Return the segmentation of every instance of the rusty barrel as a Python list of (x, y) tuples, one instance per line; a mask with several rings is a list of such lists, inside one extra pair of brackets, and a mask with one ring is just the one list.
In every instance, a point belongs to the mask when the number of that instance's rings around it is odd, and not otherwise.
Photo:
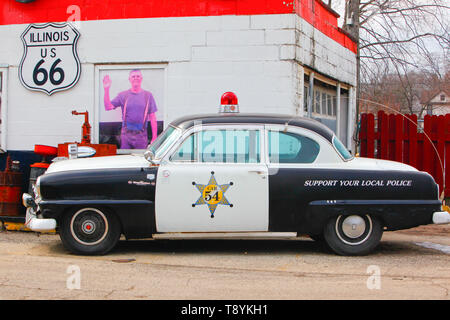
[(21, 205), (22, 189), (22, 172), (5, 171), (0, 173), (0, 216), (16, 216), (20, 215), (22, 209)]

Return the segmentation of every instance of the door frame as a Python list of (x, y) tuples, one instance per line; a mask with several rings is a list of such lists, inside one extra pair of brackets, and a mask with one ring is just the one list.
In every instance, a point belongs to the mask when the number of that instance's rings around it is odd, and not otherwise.
[(0, 147), (5, 151), (7, 151), (7, 120), (8, 98), (8, 76), (9, 70), (8, 66), (0, 65), (0, 73), (2, 74), (1, 85), (0, 91), (2, 92), (1, 97), (1, 115), (0, 113), (1, 120), (1, 124), (0, 128), (1, 132)]
[[(240, 232), (268, 232), (269, 222), (269, 203), (268, 194), (269, 190), (268, 179), (268, 171), (265, 148), (265, 129), (263, 124), (255, 124), (251, 123), (247, 124), (219, 123), (221, 124), (214, 123), (216, 124), (198, 124), (186, 130), (182, 135), (165, 153), (162, 157), (158, 174), (163, 174), (165, 169), (164, 163), (170, 167), (173, 166), (183, 166), (190, 165), (195, 166), (200, 164), (205, 167), (212, 166), (221, 166), (229, 164), (241, 167), (254, 165), (257, 166), (263, 166), (265, 169), (263, 174), (265, 175), (266, 190), (265, 213), (267, 220), (265, 222), (267, 230), (253, 231), (237, 231)], [(238, 130), (254, 130), (259, 132), (259, 161), (255, 163), (244, 163), (210, 162), (173, 161), (170, 158), (187, 139), (193, 134), (199, 132), (215, 130), (227, 130), (225, 129)], [(158, 183), (155, 195), (155, 219), (158, 220), (158, 215), (163, 213), (158, 211), (158, 194), (163, 191), (158, 192)], [(219, 230), (215, 231), (206, 231), (209, 232), (236, 232), (234, 231), (224, 231)], [(166, 232), (166, 231), (162, 231), (158, 230), (158, 232)], [(169, 232), (178, 232), (176, 231), (167, 231)], [(190, 231), (182, 231), (189, 233)], [(202, 231), (194, 231), (198, 233)]]

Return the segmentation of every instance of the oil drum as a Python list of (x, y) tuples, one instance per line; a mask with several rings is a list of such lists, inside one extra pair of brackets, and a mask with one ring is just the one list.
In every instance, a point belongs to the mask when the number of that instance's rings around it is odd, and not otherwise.
[(21, 214), (22, 208), (21, 202), (22, 190), (22, 172), (5, 171), (0, 173), (0, 216), (17, 216)]

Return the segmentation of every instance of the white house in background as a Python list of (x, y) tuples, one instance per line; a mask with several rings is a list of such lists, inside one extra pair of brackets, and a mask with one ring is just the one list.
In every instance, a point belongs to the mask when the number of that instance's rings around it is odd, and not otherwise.
[(426, 109), (425, 109), (427, 114), (432, 115), (444, 115), (448, 113), (450, 113), (450, 93), (444, 90), (440, 90), (437, 94), (432, 95), (431, 99), (428, 99), (422, 102), (422, 103)]

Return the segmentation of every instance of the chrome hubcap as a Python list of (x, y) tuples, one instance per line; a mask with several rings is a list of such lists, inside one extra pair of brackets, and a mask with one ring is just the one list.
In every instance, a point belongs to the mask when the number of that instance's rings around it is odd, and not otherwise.
[(94, 222), (90, 220), (87, 220), (83, 222), (82, 227), (82, 231), (87, 234), (91, 234), (95, 231), (96, 227), (95, 223)]
[(354, 246), (359, 245), (365, 242), (371, 236), (372, 232), (372, 221), (369, 215), (365, 215), (361, 216), (357, 215), (353, 215), (349, 216), (339, 216), (336, 221), (335, 230), (338, 237), (343, 243)]
[(70, 222), (70, 231), (75, 241), (81, 244), (90, 246), (95, 245), (103, 241), (107, 235), (109, 227), (107, 218), (103, 212), (95, 208), (83, 208), (76, 212), (73, 216)]
[(354, 216), (349, 216), (345, 218), (342, 224), (342, 230), (345, 235), (346, 236), (353, 239), (360, 238), (358, 237), (362, 236), (366, 228), (366, 224), (363, 218), (359, 216), (353, 215)]

